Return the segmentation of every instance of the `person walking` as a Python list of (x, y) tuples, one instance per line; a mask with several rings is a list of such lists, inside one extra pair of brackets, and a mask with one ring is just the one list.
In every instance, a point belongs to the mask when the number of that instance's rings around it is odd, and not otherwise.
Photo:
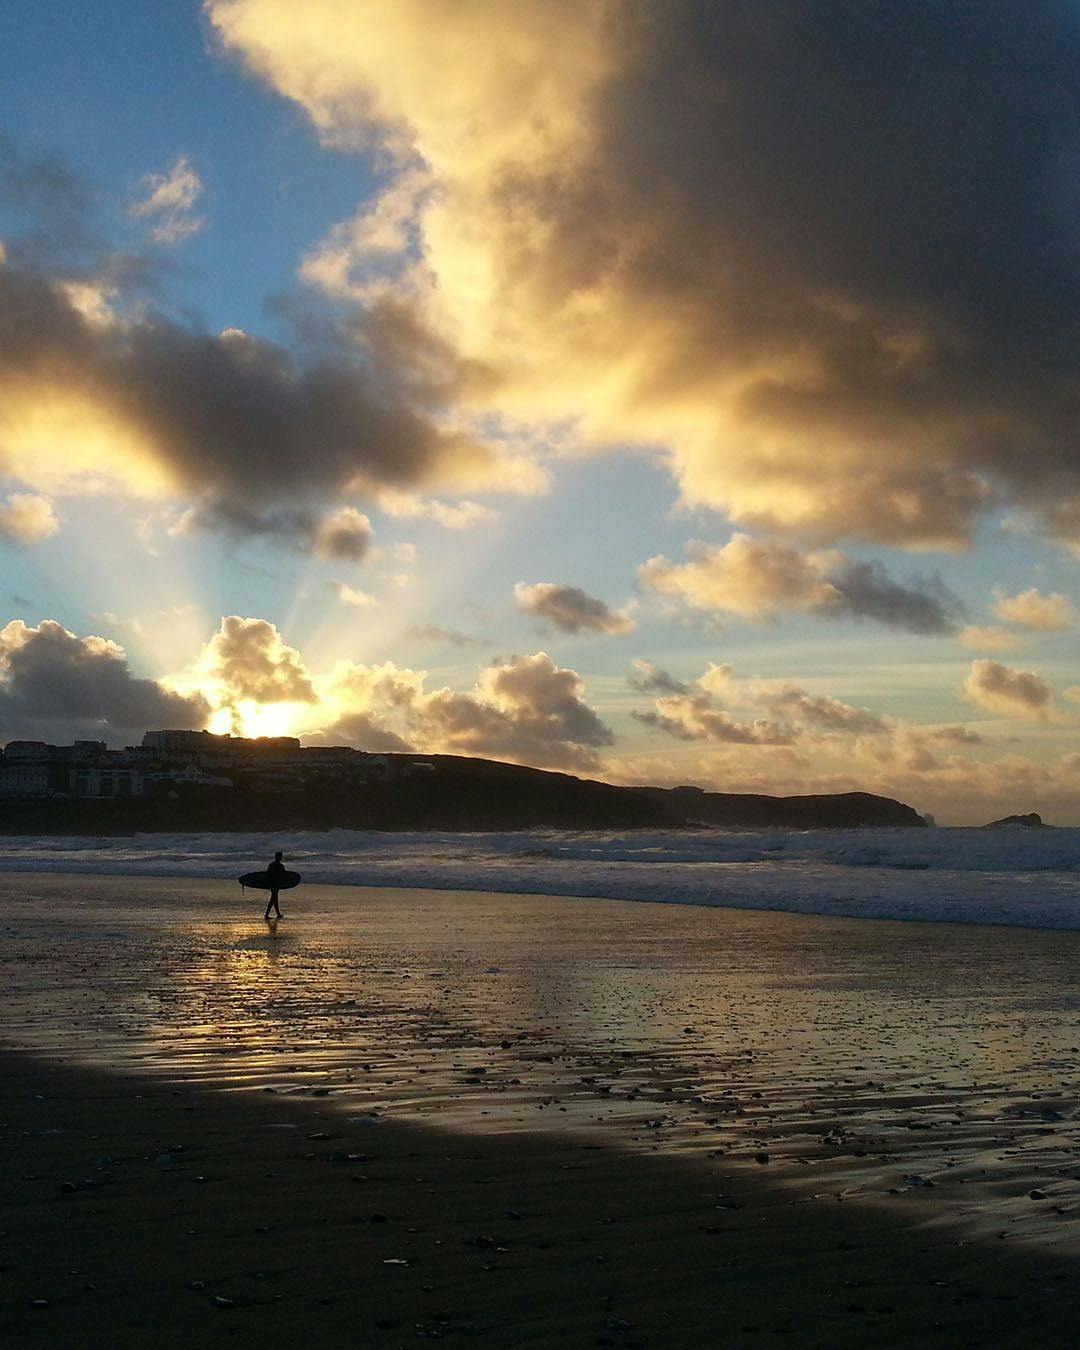
[(274, 858), (266, 870), (271, 882), (270, 895), (264, 916), (265, 920), (269, 922), (271, 918), (271, 910), (275, 911), (276, 919), (282, 917), (278, 900), (279, 887), (273, 883), (284, 877), (287, 869), (283, 866), (283, 852), (277, 851)]

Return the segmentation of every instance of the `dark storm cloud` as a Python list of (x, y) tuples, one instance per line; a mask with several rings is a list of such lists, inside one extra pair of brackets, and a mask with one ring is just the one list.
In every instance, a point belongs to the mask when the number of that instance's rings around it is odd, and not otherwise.
[(647, 659), (635, 658), (632, 663), (633, 671), (627, 681), (630, 687), (639, 692), (678, 695), (688, 694), (690, 687)]
[[(289, 495), (309, 497), (340, 489), (353, 480), (397, 485), (415, 483), (474, 449), (398, 399), (385, 385), (376, 393), (358, 362), (308, 362), (284, 347), (233, 331), (216, 337), (157, 314), (113, 323), (92, 323), (46, 278), (8, 266), (0, 269), (0, 385), (11, 379), (38, 381), (43, 393), (56, 389), (77, 394), (109, 411), (144, 439), (149, 455), (174, 477), (184, 492), (209, 499), (208, 510), (232, 515), (234, 523), (260, 518), (256, 506)], [(3, 446), (3, 409), (0, 405), (0, 454)]]
[[(388, 301), (342, 325), (326, 319), (316, 333), (297, 328), (293, 346), (268, 342), (231, 328), (217, 335), (161, 307), (162, 261), (109, 247), (98, 227), (98, 194), (85, 178), (57, 158), (28, 156), (8, 137), (0, 136), (0, 202), (7, 214), (0, 240), (0, 470), (34, 484), (34, 461), (42, 479), (76, 486), (84, 467), (65, 446), (73, 425), (83, 425), (111, 445), (122, 439), (126, 448), (99, 470), (144, 489), (150, 480), (195, 503), (191, 521), (236, 532), (277, 536), (337, 556), (356, 558), (367, 549), (356, 530), (331, 538), (319, 529), (320, 508), (344, 493), (423, 486), (431, 482), (529, 488), (524, 476), (469, 434), (442, 424), (460, 374), (444, 346), (389, 312), (408, 308)], [(71, 409), (61, 431), (40, 428), (30, 455), (23, 444), (28, 408), (37, 416), (59, 404)]]
[(15, 620), (0, 631), (0, 741), (33, 734), (35, 726), (67, 724), (103, 732), (108, 729), (202, 728), (209, 710), (200, 699), (186, 698), (165, 690), (153, 680), (135, 677), (120, 646), (99, 637), (79, 638), (48, 619), (35, 628)]
[(519, 610), (537, 616), (551, 626), (561, 631), (575, 634), (584, 631), (620, 635), (633, 631), (634, 623), (626, 614), (614, 610), (603, 601), (589, 595), (579, 587), (549, 583), (529, 584), (520, 582), (515, 585), (515, 597)]
[[(437, 299), (431, 328), (447, 307), (486, 375), (477, 391), (493, 411), (534, 409), (541, 425), (564, 419), (590, 444), (660, 446), (689, 503), (719, 508), (740, 526), (790, 531), (821, 542), (851, 535), (899, 545), (958, 547), (969, 540), (980, 514), (1001, 505), (1031, 509), (1049, 532), (1080, 546), (1080, 210), (1080, 9), (1070, 0), (859, 0), (549, 0), (546, 4), (412, 0), (388, 31), (367, 1), (314, 0), (285, 14), (278, 0), (208, 0), (220, 38), (283, 94), (305, 106), (322, 136), (341, 145), (410, 150), (378, 208), (369, 203), (313, 257), (309, 276), (341, 298), (366, 271), (376, 224), (395, 223), (406, 263), (420, 261)], [(424, 192), (406, 191), (424, 160)]]
[(23, 225), (15, 241), (5, 241), (6, 250), (11, 261), (47, 263), (100, 257), (102, 245), (94, 227), (98, 198), (88, 180), (56, 155), (28, 155), (7, 133), (0, 129), (0, 206)]
[[(745, 464), (730, 484), (726, 466), (707, 454), (685, 465), (689, 483), (706, 499), (752, 486), (764, 495), (739, 518), (784, 522), (783, 488), (794, 483), (821, 494), (803, 520), (832, 534), (852, 530), (898, 541), (965, 536), (974, 512), (1000, 498), (1061, 517), (1060, 495), (1080, 497), (1078, 442), (1080, 323), (1080, 33), (1077, 7), (1063, 0), (983, 0), (979, 3), (821, 0), (710, 0), (644, 7), (639, 59), (596, 106), (613, 210), (648, 220), (655, 233), (633, 264), (635, 294), (692, 314), (700, 345), (681, 344), (654, 385), (706, 378), (718, 367), (762, 367), (730, 405), (744, 432), (781, 439), (766, 462)], [(807, 354), (802, 371), (787, 372), (774, 356)]]
[(374, 532), (368, 518), (353, 507), (342, 507), (320, 518), (313, 510), (269, 508), (259, 511), (231, 501), (221, 501), (213, 505), (191, 508), (172, 532), (184, 533), (191, 529), (220, 530), (242, 537), (263, 537), (290, 548), (313, 553), (320, 557), (355, 563), (362, 562), (370, 550)]
[(955, 632), (964, 616), (963, 606), (956, 595), (938, 578), (920, 579), (907, 586), (894, 581), (880, 565), (871, 562), (848, 560), (827, 579), (835, 594), (817, 608), (823, 613), (870, 619), (891, 627), (918, 634), (950, 634)]

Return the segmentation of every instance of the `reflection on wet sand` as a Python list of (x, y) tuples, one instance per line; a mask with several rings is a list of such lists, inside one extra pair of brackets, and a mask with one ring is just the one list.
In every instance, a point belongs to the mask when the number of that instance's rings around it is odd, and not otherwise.
[(4, 881), (8, 1042), (101, 1065), (136, 1065), (192, 1082), (322, 1099), (354, 1120), (430, 1120), (452, 1130), (561, 1131), (637, 1150), (694, 1154), (713, 1172), (739, 1165), (768, 1167), (771, 1181), (792, 1184), (798, 1199), (920, 1206), (928, 1220), (960, 1221), (973, 1232), (1074, 1248), (1080, 1241), (1080, 1105), (1076, 1077), (1080, 934), (802, 918), (789, 915), (485, 894), (305, 888), (282, 922), (269, 930), (215, 883), (79, 878), (28, 876)]

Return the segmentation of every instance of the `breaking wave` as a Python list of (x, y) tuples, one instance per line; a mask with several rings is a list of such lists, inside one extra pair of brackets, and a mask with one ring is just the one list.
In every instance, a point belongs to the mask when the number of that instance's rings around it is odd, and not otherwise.
[(230, 882), (280, 849), (308, 883), (494, 891), (772, 910), (851, 917), (1006, 925), (1080, 930), (1080, 829), (1014, 830), (880, 829), (852, 831), (767, 831), (573, 832), (540, 830), (499, 833), (393, 833), (352, 831), (302, 832), (279, 838), (261, 834), (158, 834), (123, 838), (18, 836), (0, 839), (3, 870), (217, 878)]

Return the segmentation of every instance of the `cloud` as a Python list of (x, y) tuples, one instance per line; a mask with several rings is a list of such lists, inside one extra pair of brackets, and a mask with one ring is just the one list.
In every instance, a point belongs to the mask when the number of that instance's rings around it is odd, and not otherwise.
[(372, 606), (377, 603), (374, 597), (368, 593), (340, 581), (334, 581), (331, 583), (338, 600), (343, 604), (360, 608)]
[(317, 711), (324, 727), (322, 738), (329, 743), (345, 743), (370, 751), (402, 751), (415, 749), (408, 731), (413, 709), (423, 694), (424, 676), (420, 673), (400, 668), (389, 662), (374, 666), (366, 666), (350, 662), (339, 662), (327, 676), (317, 682), (321, 706)]
[[(181, 538), (200, 530), (227, 532), (241, 539), (265, 539), (283, 547), (326, 559), (357, 563), (369, 556), (374, 535), (370, 520), (354, 506), (343, 506), (322, 516), (311, 510), (293, 507), (258, 510), (239, 502), (220, 501), (212, 505), (189, 507), (164, 531), (171, 538)], [(144, 530), (144, 536), (152, 523), (148, 521)]]
[(375, 753), (415, 752), (416, 747), (395, 732), (382, 725), (376, 714), (361, 712), (344, 714), (334, 725), (326, 737), (327, 743), (338, 744), (345, 743), (357, 749)]
[(998, 591), (993, 607), (994, 612), (1000, 619), (1043, 631), (1054, 631), (1069, 628), (1075, 622), (1076, 616), (1073, 604), (1061, 593), (1042, 594), (1037, 588), (1033, 587), (1012, 597)]
[(495, 756), (544, 767), (593, 769), (599, 766), (598, 748), (613, 744), (613, 734), (584, 700), (582, 679), (574, 670), (559, 668), (545, 652), (514, 658), (484, 669), (472, 694), (441, 690), (425, 696), (420, 711), (421, 734), (425, 744), (453, 753)]
[(385, 514), (398, 519), (429, 519), (450, 530), (462, 530), (471, 528), (478, 524), (492, 522), (498, 518), (498, 513), (489, 507), (469, 500), (449, 503), (432, 498), (424, 498), (413, 493), (390, 489), (385, 489), (378, 494), (378, 506)]
[(515, 585), (514, 592), (518, 607), (522, 612), (537, 616), (551, 626), (561, 631), (575, 634), (583, 631), (619, 635), (631, 632), (635, 626), (633, 621), (626, 613), (613, 610), (604, 602), (589, 595), (577, 587), (547, 583), (529, 584), (520, 582)]
[(927, 734), (940, 743), (946, 745), (973, 745), (982, 744), (984, 738), (976, 731), (964, 725), (950, 725), (937, 728)]
[(186, 698), (166, 690), (156, 681), (134, 675), (121, 646), (97, 635), (80, 638), (50, 619), (33, 628), (15, 619), (0, 630), (0, 722), (6, 739), (47, 734), (103, 734), (109, 730), (140, 731), (150, 727), (195, 728), (204, 727), (208, 709), (200, 697)]
[(675, 565), (662, 555), (651, 558), (638, 569), (642, 586), (695, 609), (730, 613), (747, 618), (767, 617), (783, 612), (824, 607), (834, 596), (822, 575), (829, 561), (781, 543), (755, 540), (738, 532), (722, 547), (714, 547), (697, 540), (685, 546), (690, 562)]
[[(474, 689), (462, 693), (448, 688), (426, 691), (424, 674), (387, 664), (373, 668), (343, 662), (319, 687), (325, 706), (340, 709), (336, 719), (323, 733), (331, 741), (340, 736), (373, 749), (373, 737), (390, 738), (424, 752), (487, 756), (549, 768), (596, 770), (600, 765), (598, 750), (613, 743), (612, 733), (584, 699), (584, 683), (575, 671), (557, 666), (546, 653), (541, 652), (492, 664), (480, 671)], [(393, 748), (387, 738), (381, 748)]]
[(632, 672), (627, 681), (630, 687), (640, 692), (647, 693), (653, 692), (667, 694), (682, 695), (689, 692), (689, 686), (678, 680), (668, 672), (647, 659), (635, 658), (632, 662)]
[(254, 706), (289, 703), (316, 704), (317, 697), (311, 678), (298, 651), (285, 643), (275, 626), (267, 620), (234, 616), (222, 618), (219, 630), (206, 645), (197, 664), (197, 684), (219, 716), (214, 723), (215, 729), (242, 732), (245, 711)]
[(780, 793), (871, 791), (904, 800), (950, 824), (977, 825), (1016, 810), (1036, 809), (1055, 824), (1075, 820), (1080, 806), (1080, 757), (1072, 752), (1044, 762), (1013, 753), (988, 758), (955, 752), (976, 746), (966, 738), (960, 745), (949, 740), (950, 727), (898, 727), (895, 735), (842, 742), (840, 755), (830, 755), (828, 745), (817, 744), (809, 758), (789, 748), (750, 748), (743, 746), (678, 747), (666, 760), (634, 754), (617, 758), (612, 765), (613, 779), (638, 783), (697, 783), (718, 791)]
[(373, 532), (369, 518), (352, 506), (345, 506), (318, 522), (314, 531), (315, 552), (320, 557), (359, 562), (365, 557), (371, 545)]
[(146, 635), (146, 630), (141, 620), (136, 616), (124, 616), (112, 611), (105, 611), (91, 616), (92, 620), (113, 632), (127, 633), (131, 639), (138, 641), (144, 639)]
[(480, 645), (480, 639), (472, 635), (456, 630), (433, 625), (411, 626), (407, 631), (406, 636), (416, 640), (443, 646), (462, 647)]
[(59, 523), (51, 502), (43, 496), (25, 493), (13, 493), (8, 495), (6, 502), (0, 503), (0, 539), (19, 546), (30, 546), (42, 542), (56, 534), (59, 528)]
[(963, 646), (976, 650), (1000, 652), (1017, 650), (1026, 644), (1022, 636), (997, 626), (966, 626), (956, 636)]
[(789, 746), (797, 737), (791, 725), (770, 720), (737, 721), (721, 706), (723, 702), (737, 698), (731, 667), (713, 665), (689, 688), (650, 663), (635, 662), (635, 673), (630, 682), (632, 686), (646, 691), (663, 690), (649, 711), (633, 710), (630, 715), (640, 723), (657, 729), (679, 740), (763, 746)]
[(879, 735), (890, 731), (894, 725), (890, 719), (862, 708), (857, 708), (829, 696), (812, 695), (795, 685), (786, 683), (776, 687), (767, 685), (758, 692), (757, 701), (775, 715), (799, 722), (815, 730), (833, 734), (856, 735)]
[[(772, 754), (770, 772), (787, 774), (792, 765), (775, 758), (782, 752), (795, 758), (808, 778), (807, 764), (837, 763), (854, 776), (849, 788), (858, 787), (858, 764), (869, 764), (874, 772), (884, 769), (923, 774), (939, 771), (941, 752), (982, 744), (979, 733), (963, 725), (920, 727), (826, 695), (812, 693), (791, 682), (737, 678), (731, 666), (711, 664), (691, 687), (673, 680), (648, 662), (640, 662), (630, 685), (648, 692), (661, 691), (650, 710), (632, 710), (631, 717), (680, 741), (745, 746), (748, 754)], [(761, 762), (756, 769), (746, 764), (733, 773), (739, 782), (768, 767)], [(805, 783), (794, 785), (793, 791), (848, 791), (830, 783), (813, 789)], [(736, 717), (729, 709), (750, 710), (751, 716)], [(812, 748), (812, 762), (795, 747)]]
[(187, 155), (180, 155), (166, 174), (151, 174), (142, 179), (139, 186), (143, 196), (132, 205), (132, 214), (149, 222), (151, 235), (156, 242), (169, 245), (178, 243), (199, 231), (205, 223), (204, 218), (195, 214), (195, 206), (203, 191), (203, 183), (193, 168)]
[[(312, 541), (326, 509), (346, 498), (376, 497), (381, 488), (417, 494), (437, 486), (452, 491), (540, 491), (546, 475), (518, 450), (472, 429), (455, 407), (457, 367), (384, 307), (349, 323), (300, 332), (293, 346), (263, 340), (233, 327), (214, 334), (160, 306), (159, 279), (140, 259), (119, 254), (79, 228), (79, 212), (92, 210), (71, 174), (23, 159), (0, 141), (0, 186), (17, 181), (20, 199), (44, 220), (12, 240), (0, 272), (0, 473), (42, 493), (107, 491), (191, 503), (193, 524)], [(483, 507), (467, 502), (438, 508), (456, 526), (478, 519)]]
[(369, 207), (358, 212), (354, 218), (334, 226), (327, 237), (302, 263), (301, 275), (305, 281), (333, 294), (364, 302), (378, 296), (385, 283), (401, 284), (417, 251), (417, 213), (432, 188), (432, 176), (417, 165), (400, 172), (391, 186), (382, 192)]
[(844, 617), (865, 618), (912, 633), (933, 635), (953, 633), (963, 612), (961, 602), (938, 577), (920, 579), (911, 586), (903, 586), (892, 580), (879, 564), (845, 559), (830, 576), (829, 583), (835, 593), (822, 607), (822, 612)]
[(1080, 315), (1075, 219), (1080, 34), (1073, 7), (1058, 0), (903, 6), (876, 0), (851, 8), (806, 1), (685, 0), (660, 7), (637, 0), (477, 0), (448, 8), (442, 0), (406, 0), (389, 8), (369, 0), (207, 0), (220, 41), (271, 87), (304, 109), (327, 144), (381, 156), (391, 169), (385, 195), (333, 232), (306, 264), (307, 279), (352, 302), (368, 303), (381, 286), (407, 292), (420, 323), (451, 338), (478, 377), (460, 395), (477, 417), (494, 413), (529, 429), (570, 424), (576, 443), (661, 447), (687, 502), (718, 508), (743, 526), (923, 547), (960, 547), (982, 513), (1006, 504), (1032, 512), (1051, 535), (1080, 540), (1080, 461), (1073, 404)]
[(472, 690), (426, 689), (426, 674), (387, 662), (374, 666), (342, 660), (325, 673), (310, 670), (299, 651), (287, 644), (274, 624), (263, 619), (228, 616), (190, 670), (174, 678), (177, 688), (196, 687), (206, 695), (212, 729), (242, 731), (273, 705), (289, 704), (289, 726), (324, 743), (348, 743), (360, 748), (487, 756), (550, 768), (593, 770), (600, 768), (599, 750), (613, 743), (613, 734), (586, 700), (584, 683), (575, 670), (558, 667), (544, 651), (499, 661), (480, 669)]
[(54, 154), (30, 155), (0, 129), (0, 197), (8, 210), (26, 223), (26, 227), (5, 240), (0, 255), (0, 266), (37, 266), (62, 257), (69, 266), (80, 267), (100, 253), (100, 242), (92, 225), (97, 205), (97, 194), (85, 178)]
[(698, 541), (687, 544), (688, 563), (676, 564), (660, 554), (638, 568), (642, 586), (692, 609), (732, 614), (749, 619), (766, 619), (801, 611), (829, 617), (863, 618), (922, 635), (954, 632), (961, 604), (937, 578), (905, 587), (890, 579), (879, 565), (853, 560), (836, 551), (808, 553), (781, 541), (755, 539), (737, 532), (721, 548)]
[(989, 660), (975, 660), (963, 687), (964, 698), (989, 711), (1017, 718), (1034, 720), (1047, 718), (1053, 711), (1052, 693), (1049, 684), (1035, 672), (1023, 671)]
[(706, 694), (683, 695), (659, 698), (653, 711), (633, 711), (631, 715), (641, 723), (654, 727), (681, 740), (692, 741), (703, 740), (721, 743), (752, 745), (790, 745), (796, 738), (792, 729), (776, 722), (758, 719), (751, 723), (736, 721), (725, 711), (714, 706)]

